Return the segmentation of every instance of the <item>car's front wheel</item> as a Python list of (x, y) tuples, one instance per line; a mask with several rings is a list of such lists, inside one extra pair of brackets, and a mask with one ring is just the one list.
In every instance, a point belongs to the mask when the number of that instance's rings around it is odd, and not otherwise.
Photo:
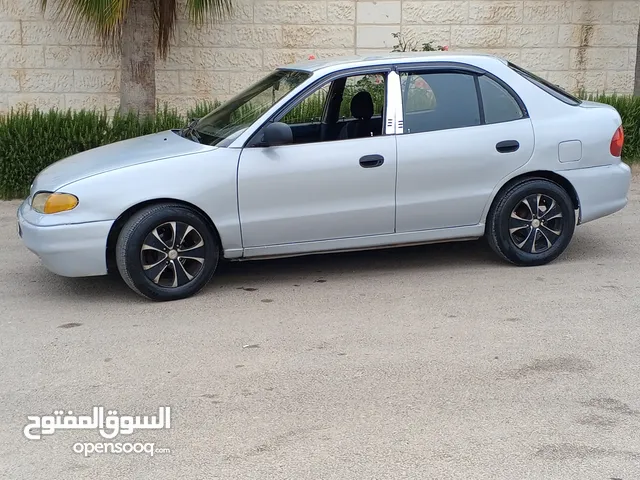
[(557, 184), (545, 179), (529, 179), (515, 185), (504, 192), (495, 202), (488, 215), (486, 235), (488, 243), (496, 253), (511, 263), (522, 266), (533, 266), (546, 264), (557, 258), (569, 245), (575, 229), (575, 213), (572, 200), (564, 189)]
[(219, 244), (206, 221), (196, 212), (184, 206), (175, 204), (159, 204), (145, 208), (133, 215), (123, 227), (118, 238), (115, 251), (116, 263), (121, 276), (127, 285), (136, 292), (152, 300), (165, 301), (181, 299), (193, 295), (206, 285), (216, 270), (219, 258)]

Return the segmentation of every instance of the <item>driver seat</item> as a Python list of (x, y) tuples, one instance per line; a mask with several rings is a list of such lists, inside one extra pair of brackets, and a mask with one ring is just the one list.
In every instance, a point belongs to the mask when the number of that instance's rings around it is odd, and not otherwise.
[(348, 139), (368, 137), (373, 136), (374, 126), (371, 121), (374, 111), (374, 107), (372, 98), (369, 92), (365, 91), (360, 91), (352, 98), (350, 106), (351, 114), (357, 120), (348, 122), (340, 131), (339, 139)]

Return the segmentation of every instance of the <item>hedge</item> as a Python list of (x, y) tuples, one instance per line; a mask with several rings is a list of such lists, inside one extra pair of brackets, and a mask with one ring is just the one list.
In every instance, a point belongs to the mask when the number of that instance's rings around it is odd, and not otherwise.
[[(218, 103), (202, 103), (186, 115), (181, 115), (166, 108), (160, 109), (155, 117), (140, 117), (134, 114), (109, 116), (105, 111), (56, 111), (43, 112), (36, 110), (13, 111), (5, 115), (0, 115), (0, 199), (24, 198), (28, 194), (29, 186), (35, 177), (43, 168), (60, 159), (85, 150), (125, 139), (173, 128), (183, 127), (190, 118), (198, 118), (212, 110)], [(625, 142), (623, 156), (628, 163), (640, 159), (640, 97), (609, 95), (587, 96), (588, 99), (613, 105), (621, 114), (625, 131)], [(289, 113), (288, 120), (310, 120), (321, 116), (324, 98), (318, 97)], [(377, 108), (383, 96), (374, 95)], [(354, 94), (361, 85), (356, 85), (349, 95)]]

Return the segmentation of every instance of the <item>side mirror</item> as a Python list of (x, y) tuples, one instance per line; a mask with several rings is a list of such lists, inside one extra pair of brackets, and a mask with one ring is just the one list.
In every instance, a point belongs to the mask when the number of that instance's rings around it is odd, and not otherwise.
[(293, 143), (293, 136), (291, 127), (285, 123), (275, 122), (266, 126), (263, 131), (264, 135), (263, 141), (268, 146), (277, 146), (291, 144)]

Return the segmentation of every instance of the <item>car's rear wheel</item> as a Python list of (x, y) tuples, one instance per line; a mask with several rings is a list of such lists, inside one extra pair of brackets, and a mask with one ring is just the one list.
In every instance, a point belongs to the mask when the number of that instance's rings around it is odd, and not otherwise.
[(569, 245), (575, 229), (575, 213), (572, 200), (564, 189), (554, 182), (544, 179), (529, 179), (515, 185), (504, 192), (495, 202), (488, 215), (486, 236), (489, 244), (496, 253), (509, 262), (522, 266), (533, 266), (546, 264), (556, 259)]
[(158, 204), (143, 209), (132, 216), (123, 227), (117, 240), (115, 252), (117, 267), (125, 283), (135, 292), (152, 300), (165, 301), (181, 299), (193, 295), (205, 286), (214, 274), (219, 260), (219, 244), (206, 221), (196, 212), (184, 206), (175, 204)]

